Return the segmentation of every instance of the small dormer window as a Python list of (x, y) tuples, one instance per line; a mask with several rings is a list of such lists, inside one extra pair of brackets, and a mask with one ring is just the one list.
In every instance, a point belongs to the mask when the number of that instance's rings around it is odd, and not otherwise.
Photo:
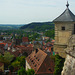
[(65, 27), (62, 27), (62, 30), (65, 30)]

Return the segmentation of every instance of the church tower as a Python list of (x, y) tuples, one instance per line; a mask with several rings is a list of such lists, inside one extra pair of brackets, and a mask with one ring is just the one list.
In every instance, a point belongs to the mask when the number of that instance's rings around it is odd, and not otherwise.
[(65, 58), (66, 57), (66, 53), (65, 53), (64, 49), (68, 47), (67, 46), (68, 41), (73, 34), (75, 34), (75, 15), (70, 11), (68, 1), (66, 6), (68, 7), (66, 9), (60, 16), (53, 20), (53, 21), (55, 24), (55, 40), (54, 49), (55, 53), (58, 53), (61, 57)]

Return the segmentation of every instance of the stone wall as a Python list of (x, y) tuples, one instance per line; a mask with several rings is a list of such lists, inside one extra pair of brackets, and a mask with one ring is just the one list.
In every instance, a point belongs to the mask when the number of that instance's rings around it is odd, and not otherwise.
[[(55, 43), (67, 44), (69, 38), (72, 34), (74, 30), (74, 24), (72, 23), (66, 23), (60, 22), (62, 23), (56, 23), (55, 26)], [(62, 30), (62, 27), (65, 27), (65, 30)]]
[[(74, 22), (56, 22), (55, 25), (55, 40), (54, 51), (59, 53), (60, 56), (64, 58), (65, 58), (66, 54), (64, 49), (68, 47), (64, 47), (67, 46), (68, 42), (70, 38), (73, 34), (74, 30)], [(65, 30), (62, 30), (62, 27), (65, 27)]]
[(54, 47), (54, 52), (59, 54), (62, 58), (66, 58), (66, 54), (64, 50), (64, 49), (68, 47), (65, 45), (61, 45), (55, 44)]
[(61, 74), (62, 75), (75, 75), (75, 58), (69, 55), (67, 55), (64, 65), (63, 70)]

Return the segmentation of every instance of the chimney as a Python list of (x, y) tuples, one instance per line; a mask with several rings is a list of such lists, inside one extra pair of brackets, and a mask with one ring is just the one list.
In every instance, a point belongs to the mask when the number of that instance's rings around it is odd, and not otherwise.
[(36, 49), (36, 54), (38, 51), (38, 49)]

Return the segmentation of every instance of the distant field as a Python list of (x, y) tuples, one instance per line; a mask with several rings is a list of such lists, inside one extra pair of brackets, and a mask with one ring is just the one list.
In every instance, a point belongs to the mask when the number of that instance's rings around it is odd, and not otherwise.
[(11, 29), (18, 29), (22, 26), (26, 24), (14, 25), (16, 24), (0, 24), (0, 30), (4, 30)]

